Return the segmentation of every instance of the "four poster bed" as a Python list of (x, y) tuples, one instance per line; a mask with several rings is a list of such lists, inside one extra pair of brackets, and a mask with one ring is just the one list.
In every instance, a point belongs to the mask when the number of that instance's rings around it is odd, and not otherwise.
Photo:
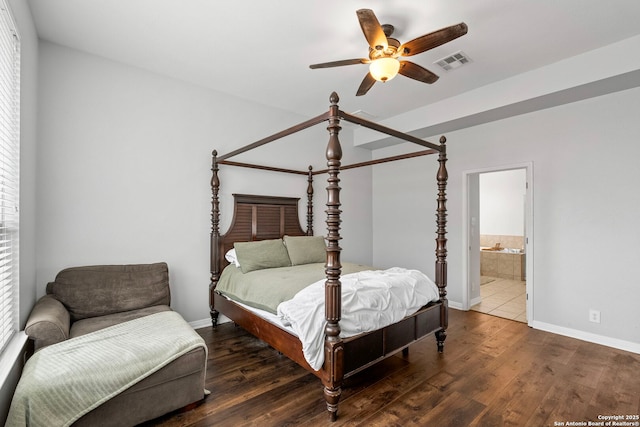
[[(442, 137), (439, 145), (428, 142), (343, 112), (338, 108), (338, 96), (335, 92), (331, 94), (329, 111), (305, 122), (224, 155), (213, 152), (212, 165), (212, 208), (210, 304), (212, 321), (215, 328), (219, 312), (320, 378), (324, 387), (324, 395), (331, 421), (335, 420), (344, 379), (399, 351), (406, 352), (409, 344), (432, 334), (436, 335), (438, 352), (443, 351), (448, 321), (446, 243), (446, 139)], [(341, 170), (438, 153), (437, 187), (435, 284), (419, 272), (402, 270), (402, 281), (410, 280), (415, 289), (404, 293), (412, 306), (399, 311), (383, 326), (371, 326), (364, 332), (342, 333), (351, 326), (346, 300), (353, 300), (350, 287), (353, 280), (357, 289), (369, 273), (366, 267), (341, 263), (340, 232), (340, 197), (339, 174)], [(234, 213), (230, 229), (223, 235), (219, 230), (219, 165), (243, 167), (307, 176), (307, 227), (304, 231), (299, 222), (298, 198), (234, 194)], [(328, 122), (329, 141), (326, 149), (327, 169), (319, 171), (301, 171), (228, 161), (232, 157), (325, 121)], [(309, 359), (306, 338), (285, 322), (277, 322), (289, 300), (277, 306), (278, 301), (255, 304), (245, 289), (238, 288), (228, 276), (241, 276), (277, 272), (270, 278), (259, 277), (251, 289), (262, 288), (263, 298), (298, 298), (297, 288), (289, 288), (283, 277), (298, 268), (315, 270), (305, 273), (305, 286), (317, 279), (317, 270), (321, 269), (322, 279), (315, 285), (315, 293), (306, 300), (315, 300), (319, 310), (301, 308), (305, 316), (310, 312), (320, 311), (322, 319), (310, 318), (309, 323), (320, 324), (319, 353), (314, 360)], [(427, 148), (419, 152), (345, 166), (341, 164), (342, 152), (338, 136), (342, 119)], [(313, 176), (327, 173), (326, 234), (319, 244), (313, 237)], [(289, 296), (274, 297), (273, 292), (280, 287), (288, 289)], [(435, 294), (416, 299), (415, 294), (429, 294), (429, 286), (433, 286)], [(381, 272), (386, 277), (395, 276), (396, 268)], [(378, 291), (371, 291), (369, 295), (377, 295)], [(262, 250), (253, 250), (263, 244)]]

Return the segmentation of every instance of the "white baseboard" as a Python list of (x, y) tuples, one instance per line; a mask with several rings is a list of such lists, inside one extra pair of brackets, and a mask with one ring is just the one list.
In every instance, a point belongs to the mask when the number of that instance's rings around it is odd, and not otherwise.
[(449, 300), (448, 302), (448, 306), (451, 308), (458, 310), (462, 310), (465, 311), (463, 307), (462, 303), (457, 302)]
[[(192, 328), (197, 329), (212, 326), (212, 322), (210, 318), (205, 319), (198, 320), (194, 321), (188, 323)], [(218, 324), (229, 322), (232, 320), (221, 314), (219, 315)]]
[(212, 326), (212, 323), (210, 318), (206, 318), (204, 319), (198, 320), (190, 322), (189, 323), (190, 326), (194, 329), (204, 328), (205, 327)]
[(605, 336), (568, 328), (534, 320), (529, 324), (532, 328), (541, 330), (573, 338), (622, 350), (640, 354), (640, 343), (622, 340)]
[[(633, 342), (609, 337), (560, 326), (534, 320), (530, 322), (528, 326), (536, 329), (585, 341), (638, 354), (640, 354), (640, 343)], [(462, 304), (458, 302), (449, 301), (449, 307), (458, 310), (464, 310)]]

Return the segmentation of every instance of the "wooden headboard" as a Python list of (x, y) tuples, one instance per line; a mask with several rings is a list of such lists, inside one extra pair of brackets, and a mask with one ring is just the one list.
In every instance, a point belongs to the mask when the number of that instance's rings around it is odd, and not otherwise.
[[(307, 234), (303, 229), (300, 223), (298, 211), (298, 204), (299, 198), (255, 195), (233, 194), (234, 200), (234, 211), (231, 225), (226, 233), (218, 237), (216, 242), (212, 240), (212, 245), (218, 248), (217, 253), (218, 273), (229, 264), (225, 258), (226, 252), (233, 247), (234, 242), (243, 242), (282, 238), (284, 235), (297, 236), (302, 236)], [(211, 236), (215, 240), (217, 236)], [(217, 261), (212, 259), (213, 264)]]

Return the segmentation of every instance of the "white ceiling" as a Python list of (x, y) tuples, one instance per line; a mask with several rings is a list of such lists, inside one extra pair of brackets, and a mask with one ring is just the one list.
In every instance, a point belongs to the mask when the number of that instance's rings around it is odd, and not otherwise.
[[(311, 117), (326, 111), (331, 91), (339, 93), (341, 109), (348, 112), (363, 111), (377, 119), (383, 119), (627, 38), (640, 34), (640, 0), (393, 0), (232, 0), (28, 0), (40, 38), (263, 104)], [(355, 92), (368, 70), (366, 64), (311, 70), (309, 64), (336, 60), (367, 57), (368, 47), (354, 12), (360, 8), (372, 8), (381, 22), (396, 26), (395, 37), (404, 42), (449, 25), (465, 22), (470, 29), (467, 35), (430, 51), (408, 58), (441, 76), (436, 83), (429, 85), (400, 76), (385, 84), (377, 83), (364, 97), (355, 97)], [(441, 69), (432, 62), (459, 50), (464, 51), (474, 62), (448, 72)]]

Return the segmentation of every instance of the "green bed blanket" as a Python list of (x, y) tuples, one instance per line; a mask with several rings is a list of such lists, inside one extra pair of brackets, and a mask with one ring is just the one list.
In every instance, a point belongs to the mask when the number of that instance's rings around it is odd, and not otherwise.
[(129, 321), (44, 348), (33, 355), (27, 362), (13, 398), (6, 426), (67, 426), (104, 402), (160, 369), (172, 361), (198, 347), (202, 347), (207, 351), (204, 341), (177, 312), (165, 311)]
[[(240, 269), (231, 264), (224, 269), (216, 287), (217, 291), (231, 299), (253, 307), (267, 311), (273, 314), (277, 314), (277, 306), (282, 302), (289, 300), (305, 287), (326, 277), (325, 263), (312, 263), (287, 267), (269, 268), (242, 273)], [(342, 275), (372, 269), (372, 267), (353, 263), (342, 263)]]

